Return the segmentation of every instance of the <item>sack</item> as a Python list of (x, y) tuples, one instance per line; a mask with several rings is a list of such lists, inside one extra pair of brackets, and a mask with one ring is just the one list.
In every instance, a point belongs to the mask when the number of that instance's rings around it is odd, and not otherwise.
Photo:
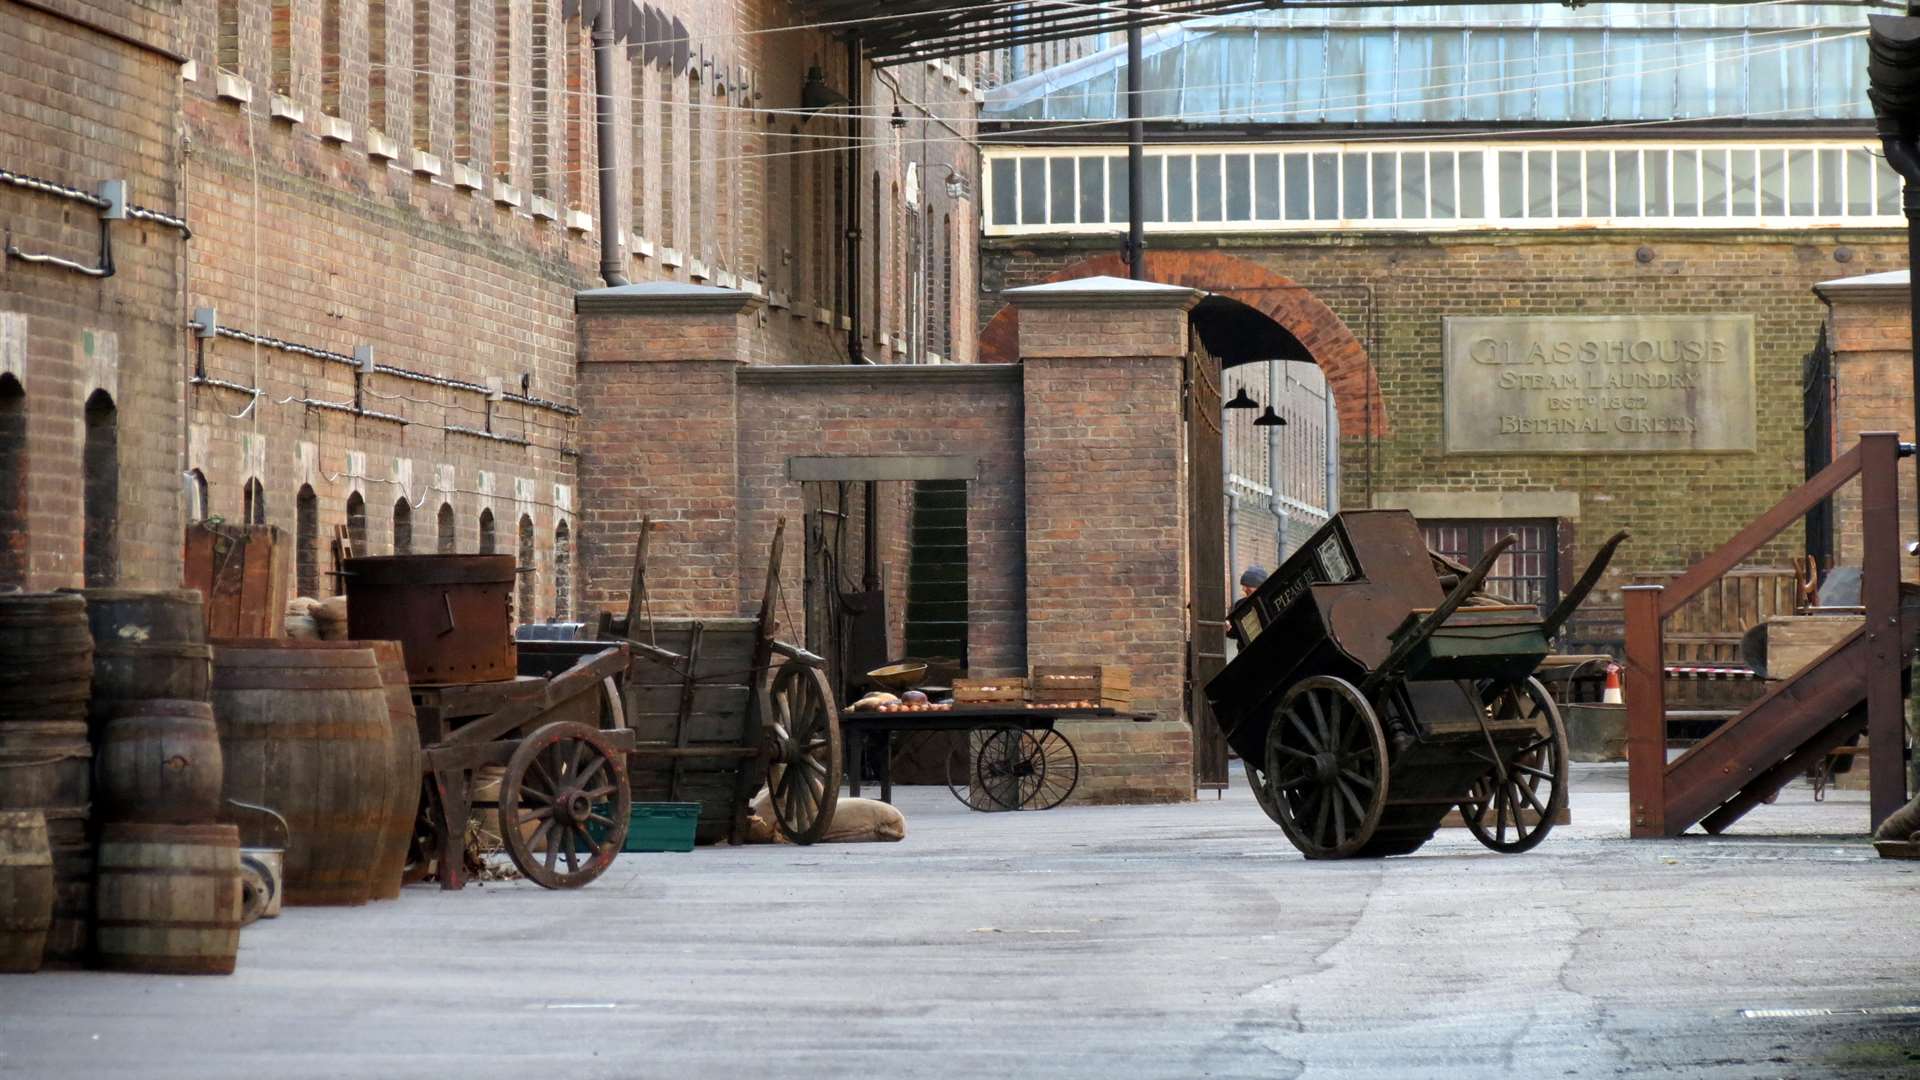
[[(819, 843), (895, 842), (905, 839), (906, 827), (904, 815), (896, 808), (882, 801), (860, 798), (843, 797), (838, 800), (833, 820)], [(747, 843), (790, 843), (778, 829), (769, 791), (764, 787), (751, 803)]]

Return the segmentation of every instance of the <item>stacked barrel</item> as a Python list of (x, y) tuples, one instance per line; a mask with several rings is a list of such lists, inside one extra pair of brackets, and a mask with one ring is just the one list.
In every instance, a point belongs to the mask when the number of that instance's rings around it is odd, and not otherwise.
[[(54, 964), (74, 964), (85, 957), (91, 902), (92, 861), (87, 829), (91, 797), (91, 751), (87, 735), (87, 711), (93, 665), (93, 647), (82, 598), (67, 594), (0, 593), (0, 813), (21, 812), (26, 816), (10, 819), (10, 833), (21, 841), (44, 834), (53, 872), (50, 920), (43, 941), (43, 959)], [(31, 919), (30, 914), (14, 913), (13, 921)], [(44, 823), (37, 828), (29, 822), (34, 815)]]
[(419, 746), (400, 651), (388, 643), (249, 639), (216, 641), (213, 696), (223, 752), (226, 795), (230, 800), (272, 806), (286, 821), (283, 897), (288, 905), (356, 905), (398, 894), (406, 844), (419, 791)]
[(100, 966), (120, 970), (178, 974), (230, 973), (234, 967), (242, 909), (238, 829), (222, 822), (223, 759), (210, 695), (212, 653), (206, 641), (202, 600), (197, 591), (84, 590), (94, 654), (92, 693), (88, 716), (97, 749), (98, 815), (95, 892), (95, 953)]

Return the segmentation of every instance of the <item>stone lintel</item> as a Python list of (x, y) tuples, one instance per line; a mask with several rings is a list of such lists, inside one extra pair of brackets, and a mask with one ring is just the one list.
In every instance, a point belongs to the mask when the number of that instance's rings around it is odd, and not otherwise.
[(1377, 492), (1372, 499), (1372, 509), (1404, 509), (1418, 518), (1477, 519), (1551, 518), (1577, 522), (1581, 516), (1580, 495), (1576, 492), (1550, 491), (1487, 492), (1416, 492)]
[(979, 478), (979, 462), (977, 457), (969, 455), (923, 455), (904, 454), (864, 456), (796, 456), (787, 458), (788, 479), (798, 482), (964, 480), (971, 481)]

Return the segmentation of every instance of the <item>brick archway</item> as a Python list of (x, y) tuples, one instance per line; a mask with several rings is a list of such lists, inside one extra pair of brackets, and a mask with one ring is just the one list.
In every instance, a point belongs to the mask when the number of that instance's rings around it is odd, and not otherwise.
[[(1185, 286), (1232, 298), (1268, 316), (1305, 346), (1325, 375), (1332, 390), (1343, 438), (1356, 440), (1388, 434), (1389, 427), (1374, 367), (1362, 343), (1333, 310), (1305, 287), (1252, 261), (1214, 252), (1148, 252), (1147, 280)], [(979, 335), (979, 363), (1015, 363), (1019, 360), (1017, 311), (1009, 305), (998, 311)], [(1117, 253), (1106, 253), (1078, 262), (1046, 278), (1048, 282), (1103, 275), (1127, 277), (1127, 266)]]

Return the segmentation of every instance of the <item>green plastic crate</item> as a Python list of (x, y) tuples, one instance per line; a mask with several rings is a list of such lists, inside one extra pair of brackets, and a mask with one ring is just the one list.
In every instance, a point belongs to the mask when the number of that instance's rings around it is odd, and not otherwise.
[(694, 849), (696, 828), (701, 808), (700, 803), (680, 802), (637, 802), (632, 804), (629, 827), (622, 847), (623, 852), (689, 852)]

